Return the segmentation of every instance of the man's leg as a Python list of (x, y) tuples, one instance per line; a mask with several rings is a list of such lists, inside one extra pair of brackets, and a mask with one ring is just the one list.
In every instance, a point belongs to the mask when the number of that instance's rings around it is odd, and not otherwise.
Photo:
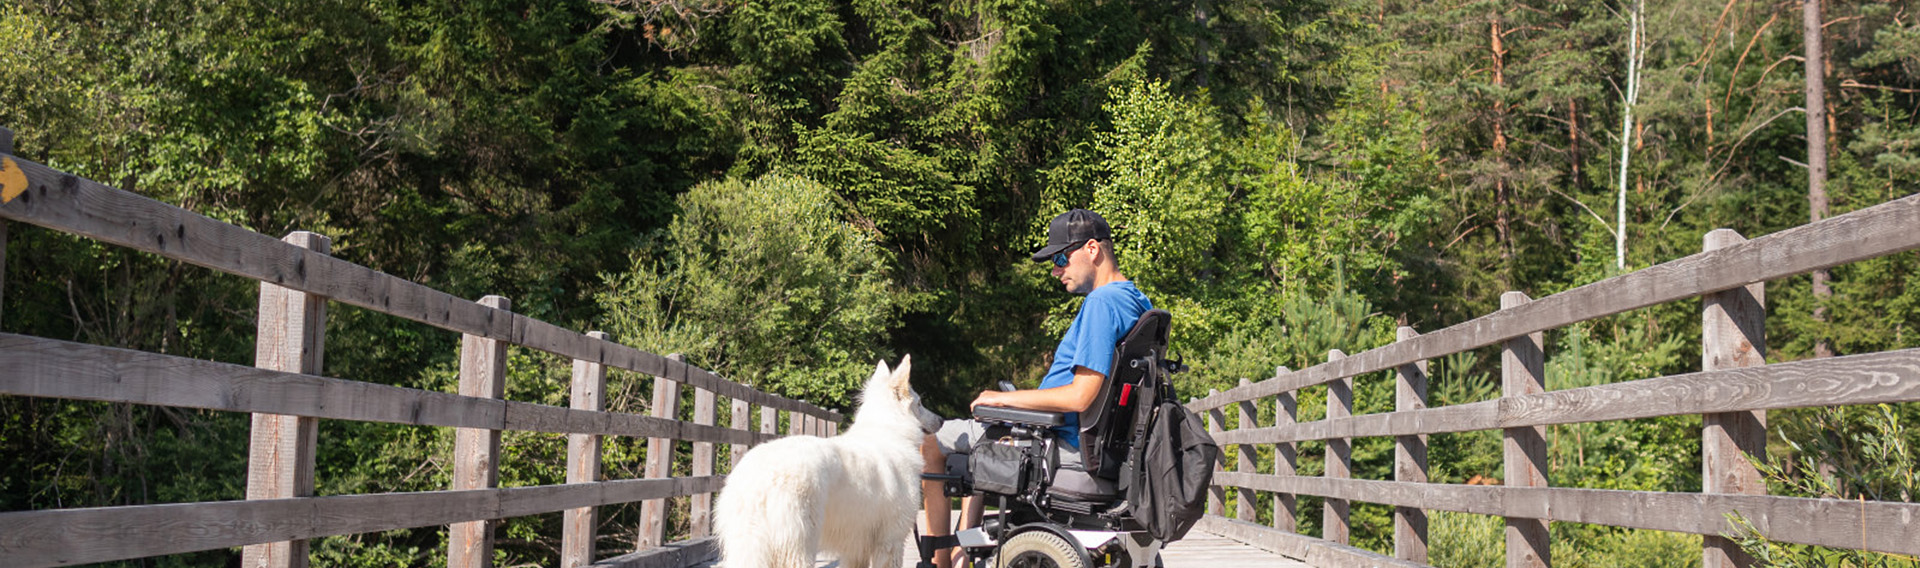
[[(950, 509), (950, 502), (944, 491), (945, 482), (922, 479), (923, 497), (923, 522), (926, 536), (945, 536), (951, 534)], [(946, 458), (934, 435), (929, 435), (924, 438), (921, 449), (924, 462), (923, 473), (945, 474)], [(935, 551), (934, 560), (938, 568), (951, 568), (954, 559), (943, 549)]]

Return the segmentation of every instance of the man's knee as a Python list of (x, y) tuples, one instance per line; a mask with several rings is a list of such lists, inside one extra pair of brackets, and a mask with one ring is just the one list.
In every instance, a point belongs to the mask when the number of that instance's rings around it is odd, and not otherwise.
[(923, 438), (921, 449), (924, 462), (923, 467), (923, 472), (930, 473), (943, 473), (945, 469), (945, 455), (942, 451), (936, 438), (932, 435), (928, 435)]

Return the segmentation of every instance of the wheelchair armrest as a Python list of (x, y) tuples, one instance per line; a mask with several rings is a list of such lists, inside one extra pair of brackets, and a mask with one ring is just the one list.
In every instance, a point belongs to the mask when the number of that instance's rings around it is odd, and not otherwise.
[(973, 417), (979, 420), (1011, 423), (1034, 426), (1049, 427), (1064, 425), (1064, 414), (1051, 412), (995, 406), (978, 406), (973, 408)]

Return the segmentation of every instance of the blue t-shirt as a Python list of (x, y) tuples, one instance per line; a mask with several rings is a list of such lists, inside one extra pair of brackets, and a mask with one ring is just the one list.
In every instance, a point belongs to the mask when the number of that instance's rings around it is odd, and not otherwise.
[[(1153, 308), (1151, 301), (1130, 282), (1115, 282), (1102, 286), (1089, 294), (1055, 351), (1052, 364), (1038, 388), (1043, 389), (1072, 385), (1075, 367), (1082, 367), (1109, 376), (1117, 343), (1134, 325), (1142, 314)], [(1079, 448), (1079, 424), (1077, 412), (1065, 413), (1065, 424), (1055, 429), (1061, 439), (1074, 448)]]

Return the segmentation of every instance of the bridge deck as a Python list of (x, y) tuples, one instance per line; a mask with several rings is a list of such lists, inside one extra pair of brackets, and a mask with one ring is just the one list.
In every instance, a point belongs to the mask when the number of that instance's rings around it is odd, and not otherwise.
[[(1169, 546), (1161, 553), (1165, 568), (1312, 568), (1306, 563), (1264, 550), (1224, 537), (1193, 529), (1184, 539)], [(900, 566), (904, 568), (912, 568), (916, 562), (915, 553), (909, 548), (903, 556)], [(830, 559), (823, 559), (817, 564), (821, 568), (838, 568), (838, 563)], [(694, 564), (692, 568), (717, 568), (717, 560)]]

